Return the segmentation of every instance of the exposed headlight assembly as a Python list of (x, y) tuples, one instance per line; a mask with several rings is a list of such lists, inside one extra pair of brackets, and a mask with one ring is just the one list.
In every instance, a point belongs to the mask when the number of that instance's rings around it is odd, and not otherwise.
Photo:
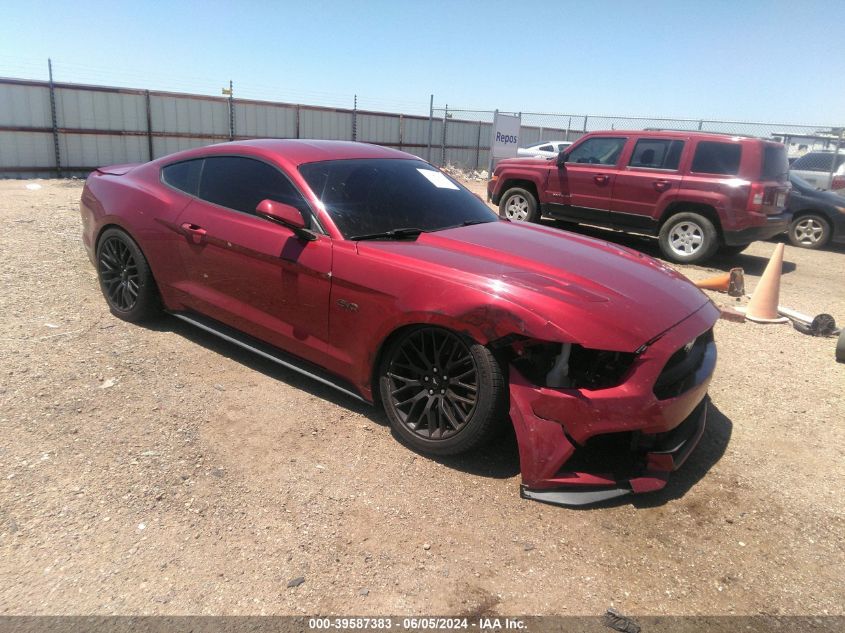
[(509, 362), (527, 379), (539, 386), (551, 388), (567, 388), (600, 389), (616, 386), (621, 382), (636, 357), (636, 353), (630, 353), (590, 349), (574, 343), (559, 343), (530, 340), (519, 340), (510, 346)]

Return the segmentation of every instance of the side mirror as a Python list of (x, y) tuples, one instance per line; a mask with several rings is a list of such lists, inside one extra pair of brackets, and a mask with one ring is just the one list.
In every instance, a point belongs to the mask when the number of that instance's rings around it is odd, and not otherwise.
[(568, 156), (567, 150), (563, 150), (559, 152), (556, 161), (556, 165), (560, 168), (564, 167)]
[(317, 235), (312, 231), (306, 228), (305, 218), (300, 210), (290, 205), (267, 199), (260, 201), (256, 208), (256, 214), (259, 216), (282, 225), (290, 229), (300, 239), (308, 241), (313, 241), (318, 239)]
[(295, 230), (305, 229), (306, 225), (302, 213), (293, 206), (267, 199), (260, 201), (256, 208), (256, 214), (269, 220), (274, 221)]

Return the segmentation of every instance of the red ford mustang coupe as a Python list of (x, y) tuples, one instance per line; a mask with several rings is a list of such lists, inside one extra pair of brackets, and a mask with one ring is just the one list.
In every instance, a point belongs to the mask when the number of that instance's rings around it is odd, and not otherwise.
[(581, 504), (663, 488), (670, 472), (681, 465), (704, 433), (708, 387), (717, 359), (712, 329), (719, 312), (689, 281), (658, 261), (619, 246), (546, 227), (500, 220), (480, 199), (430, 164), (403, 152), (362, 143), (296, 140), (258, 140), (221, 144), (177, 153), (148, 163), (100, 168), (88, 177), (81, 199), (83, 240), (112, 314), (134, 323), (165, 312), (361, 400), (382, 405), (397, 436), (415, 450), (440, 456), (475, 449), (510, 418), (519, 444), (523, 496), (552, 503)]

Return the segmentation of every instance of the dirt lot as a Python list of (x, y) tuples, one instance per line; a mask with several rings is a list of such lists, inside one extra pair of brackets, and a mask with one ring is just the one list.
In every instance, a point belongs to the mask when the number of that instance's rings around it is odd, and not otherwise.
[[(437, 461), (413, 454), (394, 440), (381, 413), (167, 318), (152, 328), (129, 325), (109, 315), (79, 238), (79, 181), (35, 181), (42, 189), (28, 190), (24, 181), (0, 181), (0, 315), (0, 577), (0, 614), (267, 614), (271, 613), (404, 614), (600, 614), (610, 606), (633, 614), (842, 614), (845, 601), (845, 519), (842, 499), (845, 477), (845, 365), (834, 363), (834, 340), (806, 337), (787, 327), (718, 322), (720, 361), (711, 391), (715, 411), (702, 444), (664, 492), (595, 509), (571, 510), (520, 500), (517, 455), (511, 438), (467, 458)], [(781, 303), (812, 314), (825, 311), (845, 323), (845, 251), (810, 252), (787, 247)], [(720, 271), (741, 264), (752, 289), (774, 245), (760, 242), (733, 261), (715, 262)], [(600, 233), (655, 254), (652, 241)], [(712, 275), (714, 268), (682, 267), (692, 279)], [(289, 589), (288, 582), (300, 576), (305, 582)]]

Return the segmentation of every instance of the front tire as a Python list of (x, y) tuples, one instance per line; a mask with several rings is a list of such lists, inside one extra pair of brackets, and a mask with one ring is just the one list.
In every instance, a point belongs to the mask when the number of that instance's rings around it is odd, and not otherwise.
[(96, 256), (98, 277), (101, 289), (112, 314), (123, 320), (131, 322), (139, 322), (151, 319), (159, 315), (161, 310), (157, 287), (146, 259), (137, 244), (122, 229), (108, 228), (101, 236), (98, 242)]
[(682, 212), (668, 218), (661, 228), (659, 236), (659, 244), (661, 251), (666, 258), (674, 262), (686, 264), (696, 264), (705, 261), (714, 255), (719, 247), (719, 237), (715, 227), (711, 221), (702, 215), (691, 212)]
[(499, 211), (500, 217), (508, 219), (512, 221), (529, 222), (537, 222), (540, 218), (537, 199), (531, 192), (521, 188), (511, 188), (505, 192), (500, 201), (499, 206)]
[(379, 390), (384, 409), (394, 431), (403, 442), (417, 451), (434, 455), (452, 455), (473, 450), (495, 435), (496, 428), (507, 416), (507, 385), (502, 369), (490, 350), (468, 338), (446, 329), (437, 327), (419, 327), (405, 332), (390, 344), (384, 355), (379, 374)]
[(829, 242), (831, 235), (831, 228), (829, 223), (826, 218), (816, 214), (806, 214), (794, 218), (790, 224), (788, 231), (788, 239), (791, 244), (798, 247), (810, 249), (818, 249), (823, 247)]

